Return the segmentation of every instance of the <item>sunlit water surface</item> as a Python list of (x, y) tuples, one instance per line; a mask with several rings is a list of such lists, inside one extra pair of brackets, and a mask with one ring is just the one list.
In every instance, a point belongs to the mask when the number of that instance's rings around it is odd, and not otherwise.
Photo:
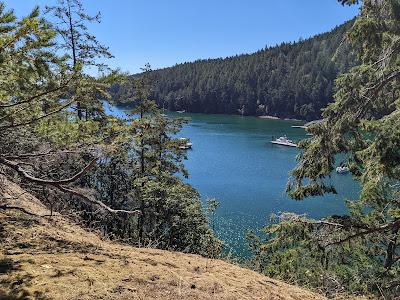
[[(304, 130), (290, 127), (301, 123), (294, 121), (270, 120), (253, 117), (245, 117), (230, 115), (183, 114), (167, 113), (171, 117), (177, 116), (190, 118), (190, 123), (184, 127), (179, 136), (189, 138), (193, 144), (193, 149), (188, 151), (188, 159), (185, 163), (190, 175), (187, 181), (199, 191), (203, 199), (216, 198), (220, 203), (214, 223), (215, 229), (218, 235), (226, 244), (226, 251), (243, 258), (249, 256), (249, 251), (245, 237), (246, 233), (249, 229), (258, 230), (267, 224), (271, 214), (282, 212), (294, 212), (300, 214), (306, 214), (311, 217), (318, 218), (333, 214), (346, 213), (346, 208), (343, 199), (353, 199), (358, 195), (359, 189), (358, 185), (352, 180), (350, 175), (340, 175), (333, 173), (331, 179), (339, 194), (312, 198), (301, 201), (292, 200), (285, 193), (285, 189), (289, 176), (289, 172), (296, 164), (296, 156), (300, 150), (295, 148), (274, 145), (270, 143), (272, 137), (278, 137), (284, 135), (296, 141), (306, 137)], [(124, 111), (113, 108), (112, 114), (122, 116)]]

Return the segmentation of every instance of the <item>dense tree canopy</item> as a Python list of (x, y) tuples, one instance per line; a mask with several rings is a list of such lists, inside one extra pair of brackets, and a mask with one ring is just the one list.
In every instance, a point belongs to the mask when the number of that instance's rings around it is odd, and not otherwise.
[[(104, 113), (103, 103), (108, 101), (110, 84), (118, 82), (121, 78), (118, 73), (110, 71), (104, 63), (104, 59), (110, 57), (107, 48), (101, 45), (87, 30), (86, 23), (99, 18), (87, 16), (80, 0), (59, 0), (56, 6), (47, 8), (47, 14), (54, 14), (50, 23), (36, 7), (29, 16), (19, 19), (0, 2), (0, 174), (19, 184), (57, 211), (75, 215), (75, 219), (102, 230), (104, 234), (140, 246), (148, 246), (211, 255), (219, 252), (220, 243), (208, 225), (208, 220), (201, 206), (200, 197), (196, 190), (184, 183), (177, 173), (187, 174), (183, 166), (185, 155), (181, 141), (174, 136), (179, 132), (184, 120), (164, 118), (156, 105), (149, 97), (151, 84), (147, 75), (136, 79), (136, 83), (129, 91), (137, 105), (136, 109), (127, 120), (115, 118)], [(85, 70), (96, 67), (103, 75), (99, 77), (90, 76)], [(19, 209), (2, 205), (0, 196), (0, 209)], [(0, 180), (0, 194), (3, 187)]]
[[(301, 42), (265, 49), (254, 54), (185, 64), (154, 72), (147, 65), (142, 74), (128, 78), (127, 82), (117, 85), (123, 79), (117, 73), (107, 72), (98, 78), (88, 75), (84, 70), (94, 66), (105, 73), (107, 66), (96, 61), (110, 56), (107, 49), (88, 33), (85, 23), (99, 19), (87, 15), (79, 0), (60, 0), (57, 6), (47, 8), (61, 23), (51, 23), (42, 16), (37, 7), (26, 17), (19, 19), (0, 2), (0, 176), (19, 184), (58, 211), (69, 211), (78, 220), (102, 230), (105, 235), (139, 246), (157, 247), (214, 256), (219, 254), (221, 244), (210, 228), (197, 191), (183, 181), (181, 176), (188, 176), (183, 164), (186, 157), (182, 142), (176, 136), (186, 120), (169, 118), (163, 114), (153, 97), (165, 108), (214, 113), (268, 114), (283, 117), (317, 118), (334, 93), (334, 101), (322, 113), (323, 121), (306, 129), (312, 136), (299, 144), (302, 150), (288, 186), (289, 195), (298, 200), (335, 191), (329, 180), (330, 173), (340, 164), (347, 166), (362, 188), (360, 198), (348, 202), (349, 214), (317, 220), (289, 213), (274, 216), (272, 225), (265, 227), (266, 239), (249, 234), (250, 244), (255, 254), (253, 261), (259, 271), (294, 283), (312, 286), (332, 295), (339, 292), (375, 293), (390, 299), (400, 295), (400, 0), (364, 0), (359, 18), (325, 34)], [(107, 116), (102, 105), (110, 99), (110, 89), (118, 103), (134, 104), (134, 108), (125, 120)], [(211, 219), (219, 203), (210, 199), (208, 210)], [(360, 62), (356, 67), (350, 50), (350, 44)], [(339, 0), (343, 4), (355, 4), (358, 0)], [(0, 209), (19, 209), (3, 205), (0, 197)]]
[[(335, 102), (329, 105), (323, 113), (324, 121), (307, 129), (313, 136), (300, 144), (304, 150), (298, 157), (299, 163), (293, 172), (288, 191), (292, 197), (299, 200), (309, 196), (321, 195), (328, 192), (335, 192), (335, 187), (330, 184), (329, 177), (336, 165), (341, 164), (348, 166), (354, 178), (360, 182), (362, 188), (360, 198), (348, 202), (349, 216), (333, 216), (324, 220), (309, 220), (304, 216), (284, 214), (277, 219), (277, 223), (266, 228), (268, 238), (266, 243), (252, 239), (259, 267), (268, 274), (337, 292), (343, 289), (353, 292), (374, 292), (390, 299), (400, 295), (400, 151), (400, 2), (396, 0), (365, 0), (360, 14), (347, 36), (362, 63), (336, 79)], [(282, 264), (293, 270), (289, 276), (283, 273)]]
[[(355, 60), (344, 40), (344, 34), (350, 28), (352, 20), (328, 33), (322, 34), (306, 40), (293, 43), (284, 43), (279, 46), (266, 48), (250, 55), (241, 55), (223, 59), (212, 59), (180, 64), (170, 68), (154, 71), (153, 76), (155, 83), (154, 96), (160, 106), (170, 110), (186, 110), (192, 112), (238, 114), (251, 115), (268, 115), (306, 119), (320, 118), (320, 110), (332, 101), (334, 80), (340, 72), (347, 70), (354, 64)], [(119, 103), (126, 103), (125, 88), (114, 86), (112, 90), (115, 100)]]

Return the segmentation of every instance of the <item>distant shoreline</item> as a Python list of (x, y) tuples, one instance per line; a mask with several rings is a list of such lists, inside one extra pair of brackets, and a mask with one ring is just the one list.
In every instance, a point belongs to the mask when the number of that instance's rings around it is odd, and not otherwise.
[[(246, 115), (244, 116), (251, 117), (255, 117), (260, 119), (271, 120), (293, 121), (300, 122), (306, 122), (306, 120), (304, 120), (293, 118), (282, 118), (274, 116), (266, 115), (260, 116), (250, 115)], [(125, 103), (126, 104), (122, 104), (118, 103), (119, 104), (112, 104), (112, 106), (114, 106), (120, 109), (124, 110), (128, 110), (134, 108), (134, 105)], [(244, 115), (238, 114), (218, 113), (211, 113), (197, 112), (193, 112), (185, 111), (185, 113), (192, 113), (196, 114), (197, 113), (209, 115), (231, 115), (242, 116)], [(167, 110), (168, 112), (177, 113), (179, 112), (177, 111), (173, 111)]]
[(264, 115), (266, 116), (258, 116), (258, 118), (263, 119), (273, 120), (277, 120), (294, 121), (305, 121), (303, 120), (292, 118), (279, 118), (279, 117)]

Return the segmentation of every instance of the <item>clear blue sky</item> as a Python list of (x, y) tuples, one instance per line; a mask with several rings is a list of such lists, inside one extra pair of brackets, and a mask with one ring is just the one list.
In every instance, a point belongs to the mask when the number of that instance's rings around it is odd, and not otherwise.
[[(214, 58), (254, 52), (262, 48), (286, 41), (293, 41), (327, 31), (358, 14), (358, 7), (343, 7), (335, 0), (83, 0), (89, 13), (102, 12), (102, 23), (90, 28), (102, 43), (107, 44), (116, 58), (111, 61), (110, 65), (132, 73), (138, 72), (140, 67), (149, 62), (154, 69), (169, 66), (182, 62), (205, 58)], [(47, 4), (54, 4), (57, 0), (4, 0), (7, 6), (14, 9), (19, 16), (27, 13), (36, 4), (43, 8)]]

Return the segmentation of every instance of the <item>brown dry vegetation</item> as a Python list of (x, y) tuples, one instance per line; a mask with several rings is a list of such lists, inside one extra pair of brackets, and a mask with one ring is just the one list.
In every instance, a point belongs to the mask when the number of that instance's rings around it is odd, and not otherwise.
[[(104, 240), (98, 236), (83, 229), (57, 214), (52, 217), (38, 217), (14, 209), (0, 210), (0, 299), (302, 299), (325, 299), (309, 291), (274, 280), (252, 271), (218, 260), (213, 260), (194, 255), (143, 248), (135, 248)], [(34, 196), (23, 192), (20, 187), (0, 178), (0, 198), (19, 198), (3, 200), (0, 204), (15, 205), (41, 216), (46, 215), (50, 212)]]

